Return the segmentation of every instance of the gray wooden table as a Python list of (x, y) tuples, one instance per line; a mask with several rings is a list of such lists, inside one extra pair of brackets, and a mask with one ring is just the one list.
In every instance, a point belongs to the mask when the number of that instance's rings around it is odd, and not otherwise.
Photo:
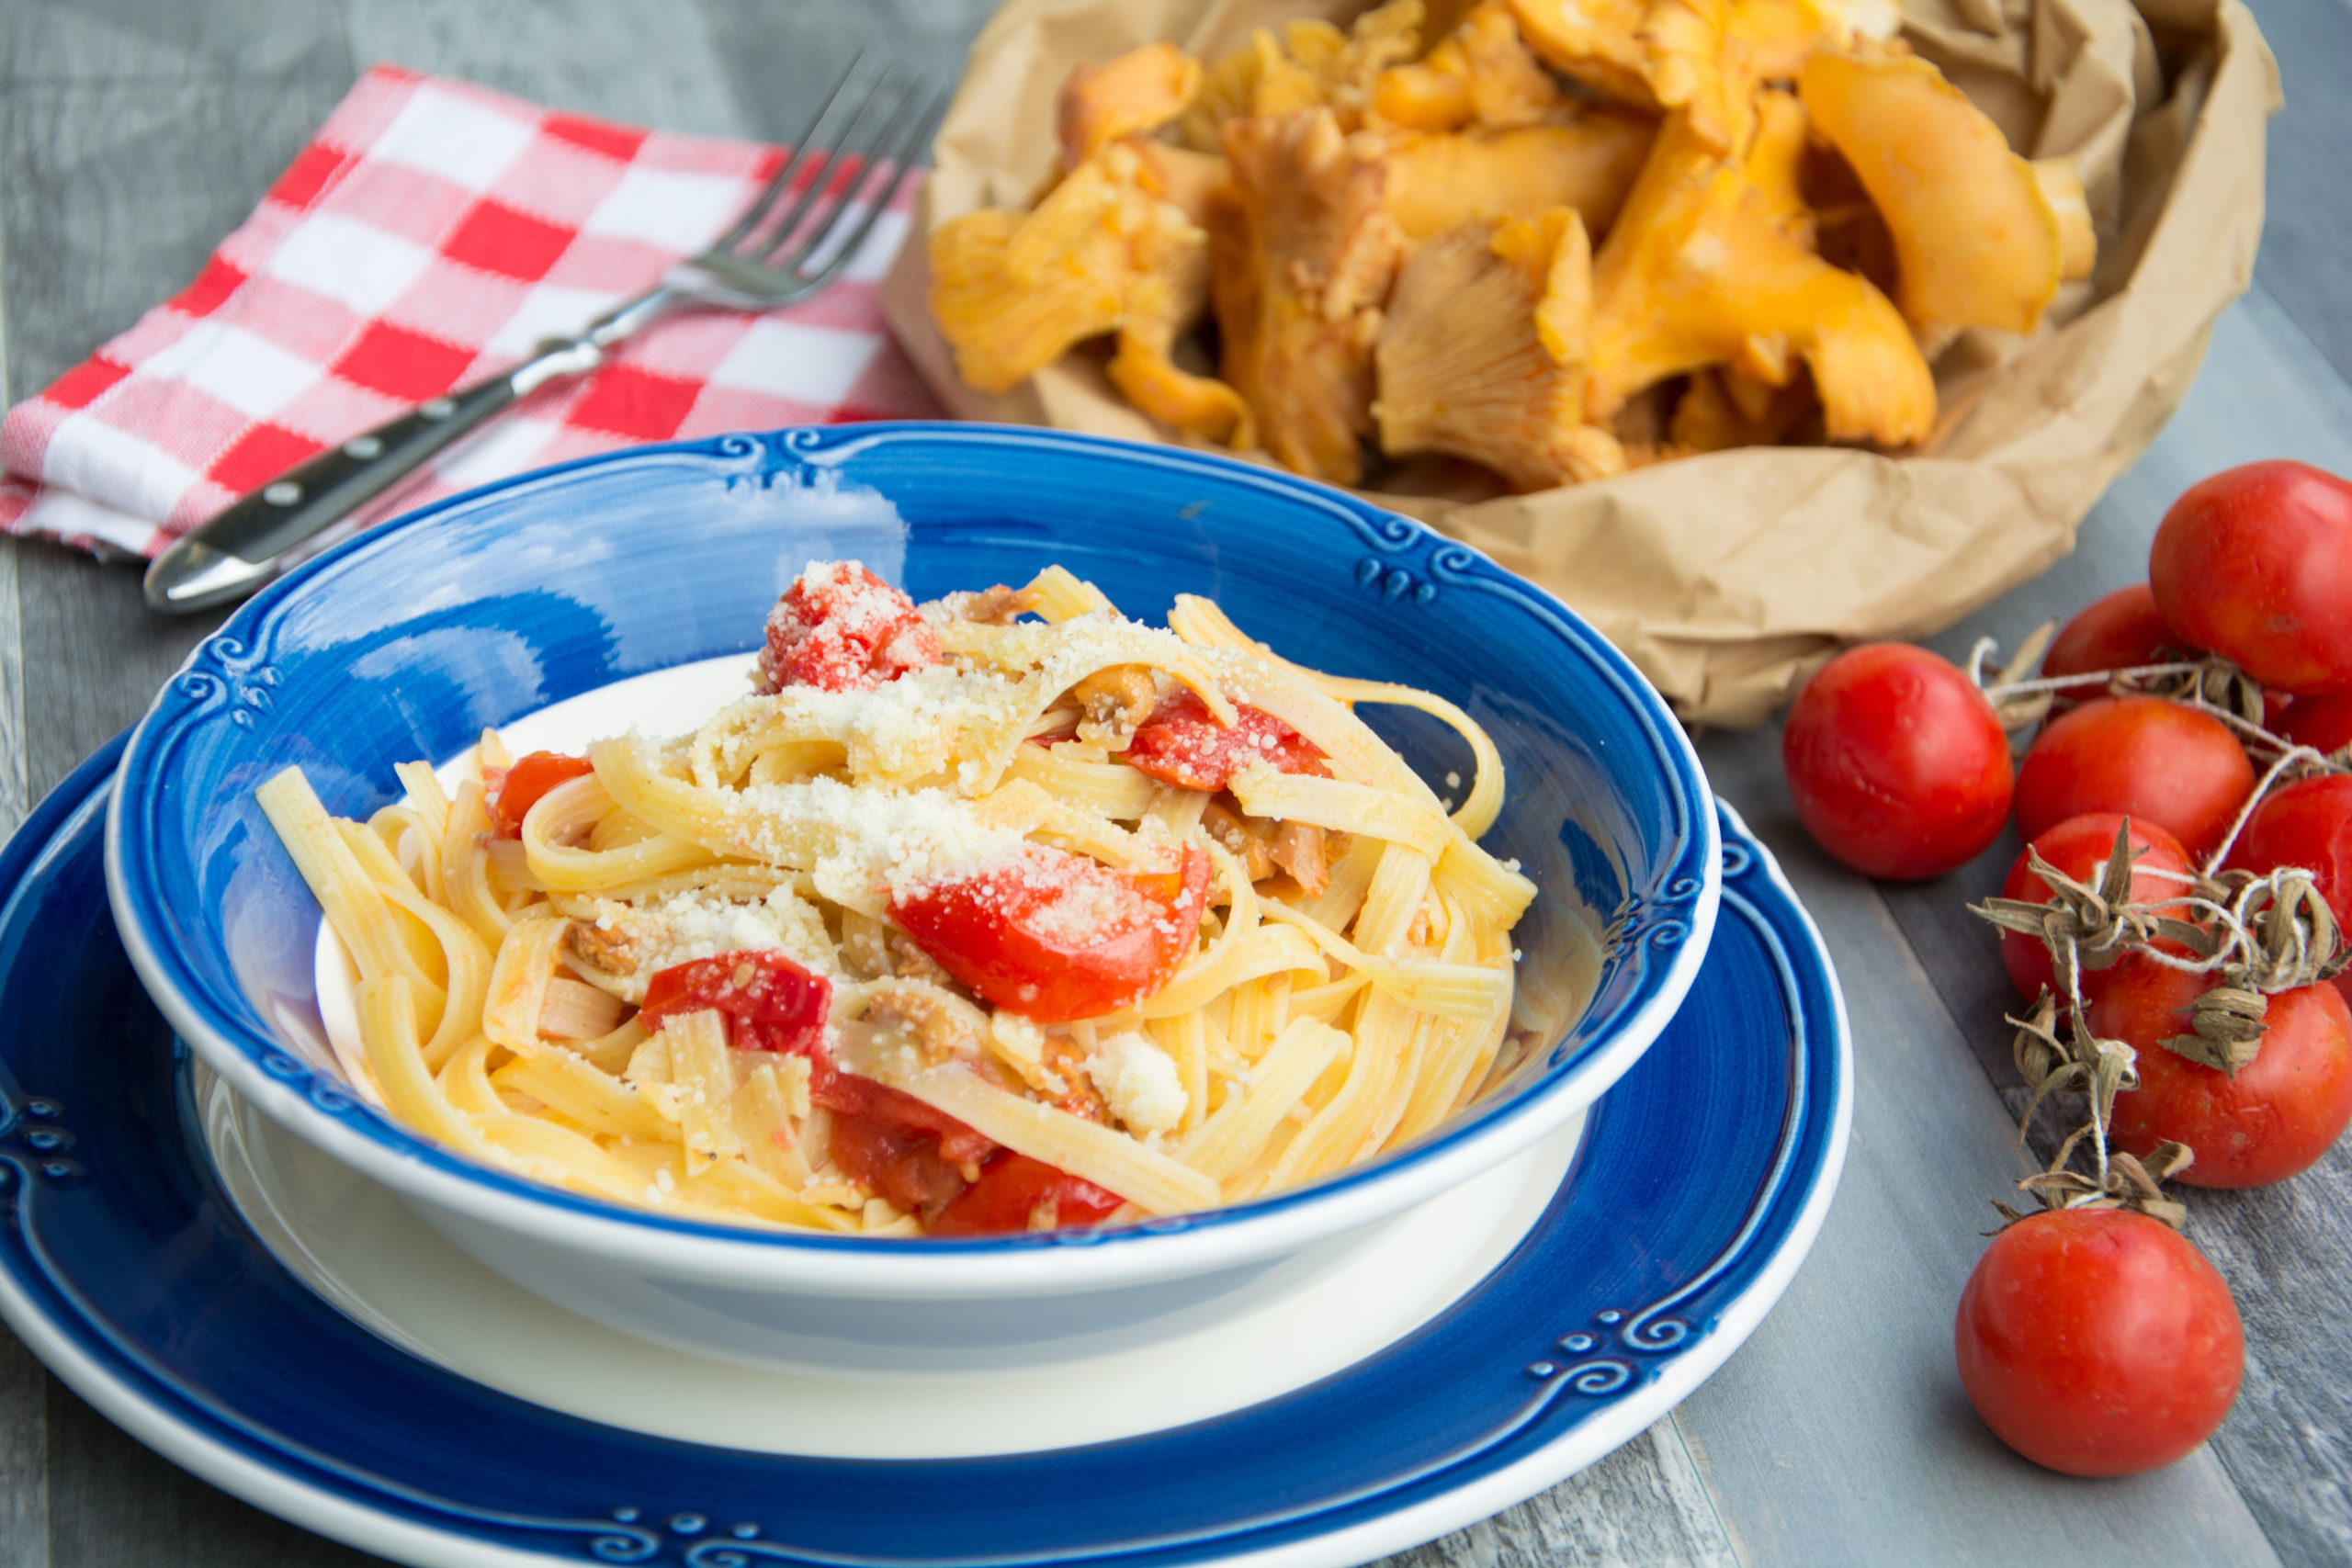
[[(1959, 908), (1998, 881), (2013, 840), (1939, 885), (1881, 889), (1827, 863), (1794, 826), (1770, 730), (1704, 740), (1712, 777), (1781, 857), (1836, 954), (1854, 1026), (1860, 1091), (1844, 1186), (1810, 1261), (1748, 1348), (1670, 1417), (1593, 1469), (1525, 1505), (1397, 1561), (1435, 1565), (2352, 1562), (2352, 1359), (2344, 1281), (2352, 1279), (2352, 1151), (2274, 1190), (2195, 1197), (2195, 1235), (2231, 1280), (2248, 1325), (2249, 1370), (2239, 1404), (2212, 1444), (2165, 1473), (2120, 1482), (2071, 1482), (2015, 1460), (1972, 1416), (1951, 1368), (1951, 1314), (1996, 1196), (2019, 1171), (2002, 1009), (2014, 1001), (1989, 942)], [(952, 64), (989, 0), (0, 0), (0, 403), (39, 388), (188, 278), (367, 64), (379, 61), (458, 74), (583, 111), (682, 130), (781, 137), (861, 40)], [(2201, 379), (2172, 428), (2090, 516), (2077, 555), (1938, 641), (1954, 653), (1984, 630), (2007, 637), (2144, 574), (2145, 546), (2166, 502), (2190, 480), (2233, 462), (2287, 455), (2352, 473), (2352, 224), (2340, 170), (2352, 137), (2352, 14), (2342, 0), (2256, 0), (2286, 75), (2289, 108), (2272, 126), (2269, 223), (2255, 291), (2221, 321)], [(95, 1415), (0, 1329), (0, 1566), (359, 1563), (363, 1555), (277, 1521), (174, 1469)], [(156, 620), (140, 607), (136, 571), (41, 544), (0, 543), (0, 831), (142, 707), (209, 622)]]

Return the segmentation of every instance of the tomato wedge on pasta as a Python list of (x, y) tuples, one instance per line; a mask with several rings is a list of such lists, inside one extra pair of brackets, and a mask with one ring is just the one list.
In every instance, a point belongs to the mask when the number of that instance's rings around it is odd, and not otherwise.
[(1062, 1022), (1110, 1013), (1159, 989), (1194, 945), (1208, 885), (1210, 862), (1200, 850), (1186, 848), (1171, 872), (1119, 872), (1079, 855), (1037, 844), (1011, 863), (961, 878), (924, 886), (891, 902), (890, 916), (925, 953), (987, 1001), (1042, 1022)]

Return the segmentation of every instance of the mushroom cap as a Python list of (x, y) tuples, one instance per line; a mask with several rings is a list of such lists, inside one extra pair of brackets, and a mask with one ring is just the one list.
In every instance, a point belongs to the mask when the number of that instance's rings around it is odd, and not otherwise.
[(1388, 155), (1386, 208), (1408, 237), (1420, 241), (1477, 217), (1527, 216), (1561, 206), (1577, 208), (1590, 232), (1604, 232), (1614, 220), (1653, 139), (1654, 122), (1633, 115), (1595, 109), (1563, 124), (1531, 127), (1494, 133), (1397, 137)]
[(1030, 214), (984, 209), (949, 220), (933, 231), (928, 246), (932, 279), (928, 299), (934, 320), (954, 351), (959, 376), (973, 388), (989, 393), (1007, 390), (1084, 339), (1114, 329), (1123, 310), (1128, 268), (1125, 243), (1114, 228), (1114, 195), (1090, 164), (1066, 179)]
[(1073, 67), (1061, 90), (1057, 106), (1057, 128), (1065, 169), (1078, 167), (1111, 141), (1154, 130), (1177, 117), (1188, 107), (1202, 84), (1202, 66), (1172, 43), (1162, 41), (1142, 46), (1099, 66), (1083, 62)]
[(1377, 137), (1343, 135), (1331, 110), (1317, 108), (1283, 116), (1230, 119), (1223, 129), (1230, 181), (1213, 194), (1207, 223), (1213, 240), (1212, 298), (1220, 329), (1222, 378), (1247, 400), (1266, 449), (1295, 472), (1351, 483), (1362, 475), (1359, 438), (1371, 433), (1371, 344), (1404, 239), (1381, 205), (1385, 175)]
[(1649, 79), (1649, 52), (1640, 35), (1650, 0), (1505, 0), (1529, 46), (1551, 67), (1611, 97), (1639, 106), (1657, 106)]
[(1544, 489), (1622, 471), (1624, 458), (1613, 436), (1584, 423), (1582, 388), (1590, 316), (1590, 250), (1576, 210), (1562, 207), (1532, 219), (1472, 220), (1419, 245), (1400, 270), (1375, 354), (1380, 395), (1375, 409), (1383, 449), (1394, 455), (1437, 450), (1482, 463), (1521, 491)]
[(1936, 405), (1933, 380), (1906, 324), (1883, 295), (1860, 277), (1831, 266), (1790, 236), (1771, 194), (1753, 181), (1742, 163), (1719, 157), (1691, 127), (1687, 110), (1671, 113), (1594, 267), (1593, 349), (1587, 395), (1591, 417), (1607, 417), (1634, 393), (1673, 375), (1713, 364), (1733, 364), (1758, 380), (1782, 384), (1799, 355), (1811, 367), (1830, 437), (1905, 445), (1922, 439), (1932, 424)]
[(1419, 53), (1425, 9), (1422, 0), (1390, 0), (1359, 16), (1347, 33), (1319, 18), (1296, 19), (1283, 25), (1279, 38), (1268, 28), (1256, 28), (1248, 43), (1209, 66), (1193, 107), (1183, 116), (1180, 129), (1184, 144), (1201, 152), (1217, 151), (1223, 124), (1229, 118), (1272, 117), (1325, 106), (1339, 111), (1345, 130), (1358, 129), (1379, 73)]
[(2065, 258), (2061, 225), (2032, 165), (2011, 152), (1999, 128), (1926, 61), (1905, 55), (1865, 59), (1822, 53), (1806, 62), (1797, 80), (1815, 130), (1844, 155), (1887, 223), (1898, 259), (1897, 301), (1905, 318), (1919, 327), (1984, 326), (2030, 332), (2059, 286)]
[(1422, 62), (1388, 67), (1373, 85), (1372, 107), (1381, 118), (1410, 129), (1442, 131), (1471, 123), (1499, 129), (1535, 124), (1552, 113), (1560, 100), (1559, 89), (1524, 41), (1501, 0), (1483, 0)]
[[(1167, 357), (1176, 336), (1204, 313), (1209, 291), (1208, 236), (1179, 202), (1167, 199), (1172, 171), (1193, 181), (1223, 163), (1150, 143), (1114, 141), (1069, 174), (1026, 215), (988, 209), (944, 222), (930, 237), (931, 309), (967, 382), (981, 391), (1004, 391), (1086, 339), (1117, 329), (1138, 341), (1138, 352)], [(1184, 407), (1196, 407), (1215, 395), (1191, 388)]]

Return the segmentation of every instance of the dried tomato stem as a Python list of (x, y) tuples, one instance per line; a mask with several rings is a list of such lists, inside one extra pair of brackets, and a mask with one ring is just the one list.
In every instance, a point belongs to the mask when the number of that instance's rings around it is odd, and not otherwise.
[(2208, 859), (2203, 874), (2209, 878), (2217, 874), (2254, 810), (2286, 770), (2299, 761), (2308, 761), (2326, 769), (2329, 765), (2326, 756), (2312, 748), (2286, 742), (2256, 727), (2248, 727), (2272, 743), (2286, 748), (2257, 782), (2238, 812), (2229, 830)]
[[(2096, 682), (2111, 682), (2120, 679), (2149, 679), (2198, 672), (2205, 667), (2201, 661), (2178, 662), (2003, 682), (1984, 687), (1985, 697), (1996, 705), (2009, 698), (2082, 686)], [(1988, 638), (1979, 645), (1979, 653), (1989, 652), (1992, 639)], [(1971, 674), (1979, 673), (1980, 666), (1972, 660)]]

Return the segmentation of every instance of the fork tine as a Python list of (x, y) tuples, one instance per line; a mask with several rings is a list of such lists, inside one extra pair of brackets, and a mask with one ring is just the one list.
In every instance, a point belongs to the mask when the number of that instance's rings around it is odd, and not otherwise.
[[(786, 219), (770, 230), (766, 238), (752, 249), (752, 258), (763, 265), (777, 266), (780, 258), (808, 255), (809, 246), (792, 243), (805, 219), (814, 210), (820, 198), (833, 192), (842, 167), (854, 160), (855, 169), (831, 203), (836, 213), (845, 206), (872, 166), (876, 146), (888, 139), (890, 126), (923, 85), (918, 76), (895, 92), (868, 130), (866, 110), (881, 94), (878, 81), (840, 143), (831, 152), (822, 178), (812, 181)], [(821, 238), (821, 231), (811, 233), (811, 240)]]
[[(904, 123), (904, 129), (887, 154), (893, 172), (847, 233), (839, 233), (841, 219), (851, 210), (846, 196), (833, 221), (793, 270), (803, 292), (812, 292), (827, 284), (849, 264), (913, 169), (918, 167), (921, 152), (950, 96), (949, 86), (935, 86), (920, 112)], [(814, 274), (807, 270), (808, 265), (821, 260), (823, 265)]]
[[(755, 231), (808, 161), (812, 151), (821, 150), (820, 132), (865, 61), (865, 51), (854, 54), (818, 109), (794, 141), (792, 154), (785, 165), (743, 213), (736, 224), (707, 248), (710, 253), (731, 251)], [(868, 85), (867, 97), (889, 72), (887, 63), (874, 83)]]

